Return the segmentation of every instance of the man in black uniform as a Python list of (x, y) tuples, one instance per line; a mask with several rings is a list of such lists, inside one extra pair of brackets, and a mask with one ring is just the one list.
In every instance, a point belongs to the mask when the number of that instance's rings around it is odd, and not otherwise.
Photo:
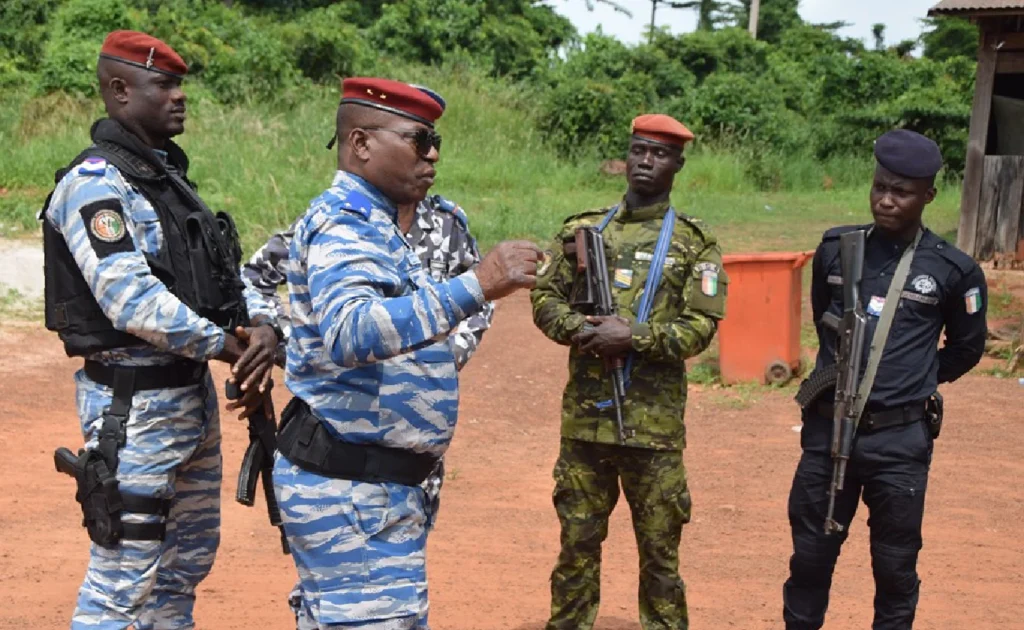
[[(790, 576), (784, 586), (784, 617), (787, 630), (813, 630), (823, 626), (834, 567), (861, 496), (868, 507), (872, 564), (876, 588), (873, 630), (911, 629), (921, 585), (915, 567), (922, 543), (921, 532), (928, 473), (937, 427), (925, 422), (940, 383), (953, 382), (979, 362), (985, 346), (987, 293), (984, 275), (973, 259), (922, 226), (922, 211), (935, 197), (934, 179), (943, 162), (937, 145), (922, 135), (899, 129), (882, 135), (875, 143), (876, 170), (870, 196), (874, 225), (833, 228), (825, 233), (814, 257), (811, 299), (820, 345), (815, 371), (836, 364), (837, 333), (822, 324), (823, 313), (842, 314), (843, 298), (839, 250), (840, 234), (858, 229), (868, 229), (860, 296), (868, 319), (864, 338), (870, 340), (883, 309), (894, 272), (905, 250), (918, 240), (882, 353), (853, 444), (843, 489), (836, 497), (834, 518), (842, 530), (827, 536), (824, 529), (832, 469), (831, 448), (833, 392), (827, 392), (803, 407), (802, 453), (792, 486), (788, 505), (794, 551), (790, 561)], [(861, 373), (867, 367), (870, 343), (864, 343)], [(946, 338), (942, 349), (937, 345), (944, 328)]]

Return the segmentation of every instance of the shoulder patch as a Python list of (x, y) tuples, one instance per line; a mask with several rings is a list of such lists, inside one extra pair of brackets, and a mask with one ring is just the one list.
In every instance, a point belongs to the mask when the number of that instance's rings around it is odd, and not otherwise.
[(77, 166), (77, 173), (83, 175), (101, 175), (105, 174), (107, 166), (107, 161), (103, 158), (92, 156), (94, 157), (88, 157)]
[(114, 198), (97, 201), (83, 206), (80, 210), (81, 218), (93, 249), (99, 258), (104, 258), (114, 253), (135, 251), (135, 246), (128, 234), (121, 201)]

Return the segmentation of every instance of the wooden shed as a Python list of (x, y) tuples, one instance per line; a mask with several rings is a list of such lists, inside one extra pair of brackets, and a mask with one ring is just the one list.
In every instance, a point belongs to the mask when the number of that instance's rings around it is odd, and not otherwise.
[(1024, 0), (944, 0), (929, 10), (928, 16), (948, 16), (969, 19), (978, 25), (980, 33), (976, 81), (966, 158), (957, 246), (978, 260), (1024, 260), (1024, 104)]

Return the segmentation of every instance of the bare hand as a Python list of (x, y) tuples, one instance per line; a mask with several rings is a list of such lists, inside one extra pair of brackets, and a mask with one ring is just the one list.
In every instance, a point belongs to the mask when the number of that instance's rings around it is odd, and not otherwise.
[(599, 355), (606, 358), (617, 358), (627, 353), (632, 347), (632, 333), (629, 321), (624, 318), (616, 316), (587, 316), (587, 323), (582, 331), (573, 336), (572, 341), (578, 348), (581, 353)]
[(232, 368), (232, 380), (237, 383), (241, 383), (240, 388), (244, 394), (248, 394), (249, 390), (257, 387), (260, 393), (266, 391), (272, 373), (278, 342), (277, 335), (272, 327), (263, 325), (255, 328), (236, 327), (235, 333), (239, 340), (247, 345), (245, 351), (234, 364)]
[(489, 301), (502, 298), (521, 288), (533, 288), (536, 283), (537, 263), (544, 258), (542, 251), (530, 241), (503, 241), (492, 249), (476, 268), (476, 275), (484, 294), (485, 299)]
[(271, 397), (269, 392), (265, 393), (254, 387), (244, 392), (241, 398), (228, 402), (226, 409), (230, 412), (240, 409), (242, 410), (238, 417), (240, 420), (249, 418), (253, 414), (262, 409), (267, 418), (272, 418), (272, 412)]
[(224, 338), (224, 346), (221, 352), (215, 358), (220, 361), (233, 365), (238, 361), (245, 351), (245, 345), (240, 342), (235, 336), (229, 333), (225, 333)]

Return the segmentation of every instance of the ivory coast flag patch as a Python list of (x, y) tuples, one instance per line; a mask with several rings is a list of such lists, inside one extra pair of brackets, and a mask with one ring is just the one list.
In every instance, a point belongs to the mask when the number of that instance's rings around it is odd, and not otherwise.
[(964, 295), (966, 310), (967, 314), (974, 314), (980, 311), (982, 307), (982, 301), (979, 288), (973, 288), (968, 291)]
[(701, 291), (705, 296), (714, 297), (718, 294), (718, 273), (714, 270), (704, 270), (701, 275)]

